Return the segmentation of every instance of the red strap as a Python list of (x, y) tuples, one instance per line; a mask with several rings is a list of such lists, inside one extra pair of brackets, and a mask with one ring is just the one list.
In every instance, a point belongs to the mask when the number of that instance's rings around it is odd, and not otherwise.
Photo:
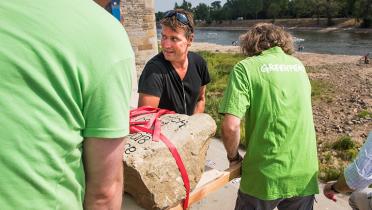
[(183, 202), (183, 208), (186, 209), (188, 208), (188, 204), (190, 191), (190, 185), (188, 175), (185, 167), (179, 154), (177, 150), (170, 140), (165, 136), (161, 134), (160, 133), (160, 138), (167, 146), (169, 150), (174, 158), (176, 162), (182, 177), (186, 191), (186, 196)]
[[(161, 122), (159, 119), (159, 117), (165, 114), (172, 114), (176, 112), (163, 109), (148, 107), (149, 106), (144, 106), (130, 111), (130, 132), (131, 134), (139, 132), (144, 132), (152, 134), (152, 140), (156, 142), (160, 140), (167, 146), (172, 155), (175, 160), (182, 177), (186, 191), (186, 197), (183, 202), (183, 208), (186, 209), (188, 208), (188, 204), (190, 191), (190, 185), (188, 175), (186, 169), (180, 156), (176, 148), (172, 143), (165, 135), (161, 134)], [(134, 121), (134, 118), (141, 115), (150, 114), (154, 114), (152, 113), (157, 113), (148, 121)]]

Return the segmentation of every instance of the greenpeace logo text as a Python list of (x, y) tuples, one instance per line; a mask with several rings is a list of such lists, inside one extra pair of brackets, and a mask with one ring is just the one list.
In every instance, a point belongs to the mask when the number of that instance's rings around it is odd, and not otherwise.
[(299, 64), (290, 64), (292, 65), (286, 64), (264, 64), (260, 67), (260, 71), (264, 73), (277, 72), (305, 72), (305, 69), (303, 65)]

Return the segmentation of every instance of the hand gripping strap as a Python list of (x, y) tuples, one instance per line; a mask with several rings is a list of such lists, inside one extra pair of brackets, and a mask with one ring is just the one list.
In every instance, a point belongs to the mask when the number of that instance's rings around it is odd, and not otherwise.
[[(186, 169), (180, 156), (176, 148), (172, 143), (165, 135), (161, 134), (161, 122), (159, 119), (159, 117), (165, 114), (172, 114), (176, 112), (163, 109), (148, 107), (149, 106), (144, 106), (130, 111), (130, 132), (131, 134), (139, 132), (144, 132), (148, 133), (152, 135), (152, 140), (157, 142), (160, 140), (167, 146), (172, 155), (175, 160), (182, 177), (184, 185), (186, 192), (186, 197), (183, 202), (183, 208), (186, 209), (188, 208), (188, 204), (190, 191), (190, 185), (188, 175)], [(155, 115), (148, 121), (134, 121), (134, 117), (146, 114), (152, 114), (155, 113)]]

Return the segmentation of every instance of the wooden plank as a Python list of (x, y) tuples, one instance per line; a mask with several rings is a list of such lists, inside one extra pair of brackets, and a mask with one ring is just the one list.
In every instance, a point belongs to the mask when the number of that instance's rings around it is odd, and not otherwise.
[[(236, 178), (240, 177), (241, 173), (241, 163), (240, 163), (229, 168), (224, 171), (223, 171), (222, 175), (211, 181), (200, 187), (195, 189), (191, 194), (190, 192), (189, 203), (189, 207), (194, 203), (195, 203), (201, 200), (207, 196), (208, 194), (213, 192), (217, 190), (225, 185), (230, 181), (235, 178)], [(176, 206), (168, 209), (169, 210), (183, 210), (183, 206), (182, 203), (181, 203)]]

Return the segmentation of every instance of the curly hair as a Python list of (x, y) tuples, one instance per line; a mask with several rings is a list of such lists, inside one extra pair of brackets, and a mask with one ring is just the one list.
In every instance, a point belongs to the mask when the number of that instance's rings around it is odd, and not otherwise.
[(169, 27), (170, 28), (174, 31), (178, 31), (176, 30), (181, 29), (185, 32), (185, 37), (188, 38), (193, 34), (194, 30), (194, 22), (192, 13), (187, 11), (183, 9), (176, 9), (174, 10), (177, 14), (178, 13), (184, 14), (187, 18), (188, 20), (188, 24), (184, 24), (177, 20), (176, 16), (166, 17), (160, 20), (160, 24), (163, 26)]
[(287, 32), (282, 28), (270, 23), (259, 23), (256, 24), (244, 34), (240, 36), (240, 46), (244, 54), (248, 56), (252, 56), (259, 55), (263, 51), (276, 46), (281, 47), (285, 53), (290, 55), (294, 53), (293, 39), (292, 35)]

